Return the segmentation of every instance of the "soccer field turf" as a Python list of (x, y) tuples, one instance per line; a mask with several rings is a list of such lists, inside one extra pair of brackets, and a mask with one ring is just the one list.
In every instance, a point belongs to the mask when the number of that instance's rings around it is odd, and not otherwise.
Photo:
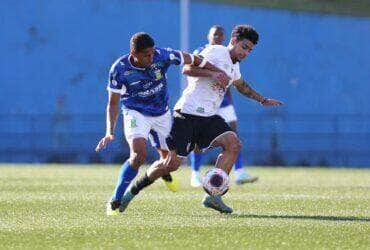
[(203, 190), (191, 188), (189, 184), (190, 169), (184, 167), (175, 174), (181, 183), (181, 190), (177, 193), (169, 192), (161, 181), (146, 189), (132, 202), (125, 213), (117, 217), (106, 217), (105, 212), (105, 203), (111, 194), (120, 168), (109, 166), (22, 165), (16, 166), (0, 165), (0, 249), (17, 248), (61, 248), (110, 249), (114, 248), (169, 249), (230, 249), (289, 248), (300, 249), (325, 248), (370, 249), (370, 170), (307, 168), (251, 168), (250, 173), (261, 176), (258, 184), (239, 186), (232, 185), (230, 190), (224, 197), (225, 202), (233, 207), (234, 213), (230, 215), (223, 215), (203, 207), (199, 204), (203, 196)]

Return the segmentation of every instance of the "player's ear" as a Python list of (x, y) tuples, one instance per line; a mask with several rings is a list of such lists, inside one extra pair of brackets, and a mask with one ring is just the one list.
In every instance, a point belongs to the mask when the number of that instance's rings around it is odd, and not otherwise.
[(230, 40), (230, 44), (234, 46), (237, 42), (237, 38), (236, 37), (232, 37)]

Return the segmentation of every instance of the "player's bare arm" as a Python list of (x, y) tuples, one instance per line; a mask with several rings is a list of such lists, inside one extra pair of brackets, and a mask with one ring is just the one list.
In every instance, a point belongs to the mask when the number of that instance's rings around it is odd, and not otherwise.
[(196, 55), (190, 54), (183, 52), (184, 59), (184, 63), (185, 65), (183, 69), (183, 74), (190, 76), (197, 77), (209, 77), (217, 81), (221, 86), (225, 88), (228, 85), (229, 79), (225, 72), (220, 69), (209, 62), (201, 56), (200, 55)]
[(212, 71), (217, 72), (223, 72), (223, 71), (206, 60), (206, 59), (199, 55), (195, 55), (184, 52), (182, 52), (184, 59), (184, 64), (187, 65), (198, 67), (203, 69)]
[(222, 70), (219, 70), (218, 72), (206, 69), (205, 69), (190, 65), (185, 65), (182, 72), (185, 76), (186, 75), (194, 77), (209, 77), (217, 81), (222, 87), (226, 87), (227, 86), (230, 79)]
[(283, 104), (283, 103), (277, 100), (266, 98), (257, 92), (242, 78), (240, 78), (240, 79), (233, 82), (233, 84), (240, 93), (247, 97), (255, 100), (259, 102), (264, 106), (279, 106)]
[(114, 140), (114, 131), (116, 124), (119, 112), (119, 108), (120, 94), (109, 91), (108, 102), (106, 110), (106, 133), (104, 137), (100, 140), (95, 150), (98, 152), (99, 151), (105, 147), (108, 143)]

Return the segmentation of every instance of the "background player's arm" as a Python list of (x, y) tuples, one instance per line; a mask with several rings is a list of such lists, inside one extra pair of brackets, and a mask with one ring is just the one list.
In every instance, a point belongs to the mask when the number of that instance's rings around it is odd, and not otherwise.
[(120, 94), (109, 91), (108, 102), (106, 109), (106, 133), (104, 137), (100, 140), (95, 150), (98, 152), (99, 151), (105, 147), (110, 141), (114, 140), (114, 131), (116, 124), (119, 112), (119, 106)]
[(240, 79), (233, 82), (233, 84), (240, 93), (247, 97), (255, 100), (259, 102), (264, 106), (279, 106), (283, 104), (283, 103), (277, 100), (266, 98), (264, 97), (253, 89), (243, 78), (240, 78)]

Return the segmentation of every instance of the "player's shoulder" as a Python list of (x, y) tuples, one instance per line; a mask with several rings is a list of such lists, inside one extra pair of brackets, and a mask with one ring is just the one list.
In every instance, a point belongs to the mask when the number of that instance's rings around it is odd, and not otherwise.
[(114, 63), (113, 63), (110, 69), (110, 72), (117, 72), (122, 71), (128, 68), (129, 66), (128, 57), (129, 59), (129, 54), (119, 57)]
[(197, 48), (193, 51), (193, 54), (197, 55), (201, 53), (205, 48), (206, 47), (208, 46), (206, 45), (202, 46), (201, 46)]
[(169, 47), (162, 48), (160, 47), (156, 47), (155, 50), (155, 54), (165, 56), (163, 55), (168, 55), (168, 54), (173, 52), (177, 50), (174, 49)]
[(212, 54), (219, 55), (227, 55), (228, 51), (228, 48), (222, 45), (208, 45), (210, 46), (205, 47), (203, 51), (199, 54), (204, 55)]

